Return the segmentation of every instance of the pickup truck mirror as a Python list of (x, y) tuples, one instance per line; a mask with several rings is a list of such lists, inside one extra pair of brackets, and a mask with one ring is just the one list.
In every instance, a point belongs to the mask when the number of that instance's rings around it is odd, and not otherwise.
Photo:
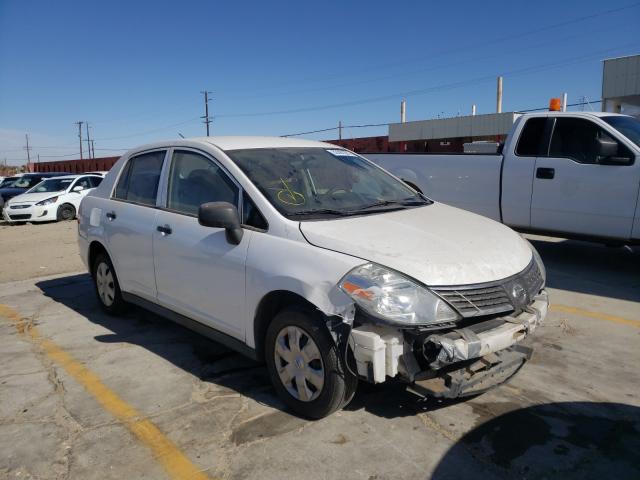
[(226, 232), (226, 237), (228, 242), (235, 245), (239, 244), (243, 236), (243, 230), (241, 226), (239, 215), (237, 207), (227, 202), (210, 202), (200, 205), (198, 212), (198, 222), (205, 227), (224, 228)]
[(618, 156), (619, 152), (619, 147), (618, 142), (609, 138), (597, 138), (597, 149), (598, 163), (602, 165), (628, 165), (632, 163), (632, 159), (624, 156)]
[(604, 158), (611, 157), (615, 157), (618, 152), (618, 143), (612, 139), (606, 138), (599, 138), (596, 140), (597, 144), (597, 153), (598, 157)]

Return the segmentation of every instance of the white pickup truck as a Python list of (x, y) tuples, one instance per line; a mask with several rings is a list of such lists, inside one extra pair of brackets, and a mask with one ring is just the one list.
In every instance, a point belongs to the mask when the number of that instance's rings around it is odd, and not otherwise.
[(502, 155), (450, 154), (365, 154), (366, 157), (433, 199), (492, 218), (520, 231), (542, 233), (569, 238), (582, 238), (612, 244), (640, 244), (640, 121), (632, 117), (608, 113), (580, 112), (542, 112), (518, 117), (502, 149)]

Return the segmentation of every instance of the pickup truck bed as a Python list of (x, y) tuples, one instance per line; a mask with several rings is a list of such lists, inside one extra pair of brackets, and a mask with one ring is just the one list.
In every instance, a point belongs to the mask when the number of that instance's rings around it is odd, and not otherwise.
[(640, 121), (629, 116), (590, 112), (544, 112), (519, 116), (515, 122), (500, 155), (468, 154), (375, 154), (363, 154), (369, 159), (435, 200), (480, 214), (522, 231), (541, 233), (567, 238), (581, 238), (611, 244), (640, 244)]

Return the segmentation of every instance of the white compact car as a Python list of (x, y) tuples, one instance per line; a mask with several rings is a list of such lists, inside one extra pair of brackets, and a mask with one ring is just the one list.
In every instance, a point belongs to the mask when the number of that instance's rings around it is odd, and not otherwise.
[(96, 175), (71, 175), (47, 178), (26, 192), (14, 197), (7, 202), (3, 211), (4, 219), (8, 222), (39, 222), (61, 220), (71, 220), (75, 218), (81, 201), (90, 191), (102, 183), (103, 177)]
[(129, 303), (143, 306), (256, 359), (265, 361), (276, 391), (295, 412), (311, 418), (323, 417), (347, 404), (353, 396), (359, 379), (377, 384), (393, 378), (407, 383), (413, 391), (424, 396), (459, 397), (478, 394), (511, 378), (530, 357), (531, 349), (522, 344), (546, 316), (548, 304), (543, 263), (533, 247), (512, 229), (484, 217), (430, 200), (371, 162), (347, 150), (322, 142), (266, 137), (209, 137), (152, 144), (128, 152), (119, 160), (99, 186), (84, 198), (79, 213), (79, 244), (82, 257), (93, 278), (98, 300), (107, 313), (118, 313)]

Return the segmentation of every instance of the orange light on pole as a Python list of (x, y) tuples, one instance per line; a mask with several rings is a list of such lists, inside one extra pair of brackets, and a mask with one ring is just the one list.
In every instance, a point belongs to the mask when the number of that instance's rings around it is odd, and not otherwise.
[(561, 111), (562, 109), (562, 100), (559, 98), (551, 98), (549, 104), (549, 111)]

